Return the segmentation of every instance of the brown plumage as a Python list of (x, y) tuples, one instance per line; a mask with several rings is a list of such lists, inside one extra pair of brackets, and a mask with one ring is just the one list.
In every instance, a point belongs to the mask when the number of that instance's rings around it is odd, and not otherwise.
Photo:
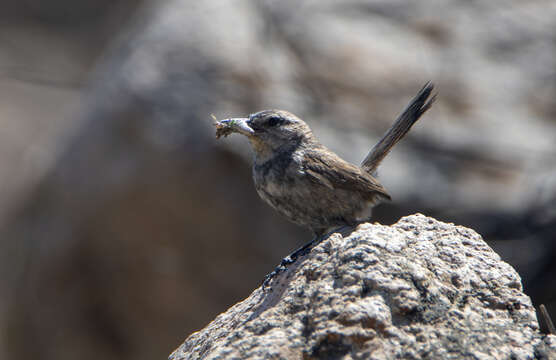
[(434, 97), (429, 98), (433, 88), (433, 84), (427, 83), (365, 159), (360, 167), (346, 162), (319, 142), (314, 136), (306, 123), (291, 113), (281, 110), (267, 110), (256, 113), (246, 118), (227, 119), (216, 123), (217, 137), (226, 136), (234, 132), (245, 135), (250, 142), (255, 154), (253, 174), (256, 189), (261, 198), (281, 214), (294, 223), (311, 229), (317, 237), (313, 241), (283, 260), (281, 265), (265, 280), (265, 284), (277, 273), (301, 254), (310, 250), (328, 230), (346, 225), (351, 225), (370, 219), (372, 207), (384, 200), (390, 200), (390, 196), (382, 185), (372, 175), (382, 160), (394, 145), (408, 132), (411, 127), (432, 104)]

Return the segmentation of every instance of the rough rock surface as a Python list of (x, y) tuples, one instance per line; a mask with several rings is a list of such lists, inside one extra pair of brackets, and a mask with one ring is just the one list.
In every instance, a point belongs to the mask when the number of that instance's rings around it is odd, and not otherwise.
[[(433, 79), (440, 94), (433, 108), (385, 159), (378, 176), (395, 200), (376, 208), (376, 221), (387, 224), (416, 211), (472, 227), (489, 240), (489, 244), (521, 273), (527, 294), (556, 314), (556, 210), (556, 6), (554, 1), (367, 0), (271, 1), (197, 1), (183, 0), (151, 1), (133, 17), (129, 10), (140, 0), (26, 1), (0, 1), (0, 191), (0, 359), (36, 360), (147, 360), (163, 358), (185, 335), (203, 327), (216, 315), (247, 296), (280, 257), (309, 239), (309, 234), (290, 224), (260, 200), (253, 187), (248, 141), (236, 136), (216, 142), (210, 113), (219, 117), (240, 116), (268, 108), (285, 108), (306, 120), (324, 144), (347, 160), (358, 164), (424, 82)], [(101, 55), (107, 37), (116, 41)], [(59, 26), (47, 26), (45, 21), (61, 19)]]
[(523, 293), (520, 276), (492, 250), (475, 231), (418, 214), (403, 218), (393, 226), (361, 224), (354, 230), (333, 233), (309, 254), (276, 279), (271, 292), (263, 292), (259, 287), (246, 299), (219, 316), (205, 328), (193, 334), (171, 355), (170, 359), (270, 358), (305, 359), (339, 358), (356, 359), (432, 358), (439, 359), (473, 359), (506, 358), (519, 359), (548, 358), (556, 353), (553, 336), (544, 341), (539, 331), (535, 311), (528, 296)]

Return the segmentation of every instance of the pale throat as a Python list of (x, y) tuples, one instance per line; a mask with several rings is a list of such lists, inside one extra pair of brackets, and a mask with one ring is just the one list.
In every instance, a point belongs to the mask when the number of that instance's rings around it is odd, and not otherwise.
[(264, 163), (274, 158), (279, 154), (291, 153), (299, 148), (303, 147), (304, 143), (303, 139), (299, 137), (290, 139), (290, 141), (271, 143), (252, 136), (249, 140), (255, 153), (255, 163), (260, 164)]

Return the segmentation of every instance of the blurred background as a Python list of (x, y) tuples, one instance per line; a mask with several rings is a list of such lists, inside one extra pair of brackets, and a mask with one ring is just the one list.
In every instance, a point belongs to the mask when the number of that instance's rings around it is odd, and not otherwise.
[(381, 165), (379, 176), (394, 200), (376, 208), (374, 220), (387, 225), (416, 212), (474, 228), (503, 258), (518, 270), (535, 305), (545, 303), (554, 318), (556, 312), (556, 3), (550, 1), (356, 1), (223, 1), (59, 0), (47, 1), (0, 1), (0, 359), (163, 359), (190, 334), (248, 295), (281, 258), (312, 238), (310, 233), (286, 222), (259, 200), (251, 181), (251, 149), (243, 138), (233, 136), (216, 142), (209, 113), (221, 118), (245, 115), (268, 108), (286, 109), (306, 120), (323, 143), (349, 161), (359, 163), (427, 79), (436, 83), (439, 100)]

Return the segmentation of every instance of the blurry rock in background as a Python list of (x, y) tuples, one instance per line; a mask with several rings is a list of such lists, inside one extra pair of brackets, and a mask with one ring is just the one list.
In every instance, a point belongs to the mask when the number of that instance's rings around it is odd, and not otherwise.
[(358, 164), (424, 82), (433, 79), (440, 94), (437, 103), (385, 160), (378, 175), (395, 200), (376, 209), (375, 221), (393, 224), (400, 216), (418, 212), (474, 228), (523, 276), (525, 292), (556, 315), (556, 249), (553, 235), (556, 231), (556, 13), (542, 1), (493, 3), (366, 1), (199, 2), (184, 1), (146, 2), (121, 0), (117, 2), (15, 2), (2, 5), (0, 108), (0, 183), (0, 325), (0, 358), (40, 359), (149, 359), (167, 356), (189, 333), (201, 327), (232, 304), (244, 298), (284, 255), (308, 240), (311, 235), (286, 222), (258, 199), (251, 182), (249, 146), (239, 136), (216, 142), (209, 113), (218, 117), (241, 116), (267, 108), (285, 108), (307, 121), (321, 141), (346, 159)]

